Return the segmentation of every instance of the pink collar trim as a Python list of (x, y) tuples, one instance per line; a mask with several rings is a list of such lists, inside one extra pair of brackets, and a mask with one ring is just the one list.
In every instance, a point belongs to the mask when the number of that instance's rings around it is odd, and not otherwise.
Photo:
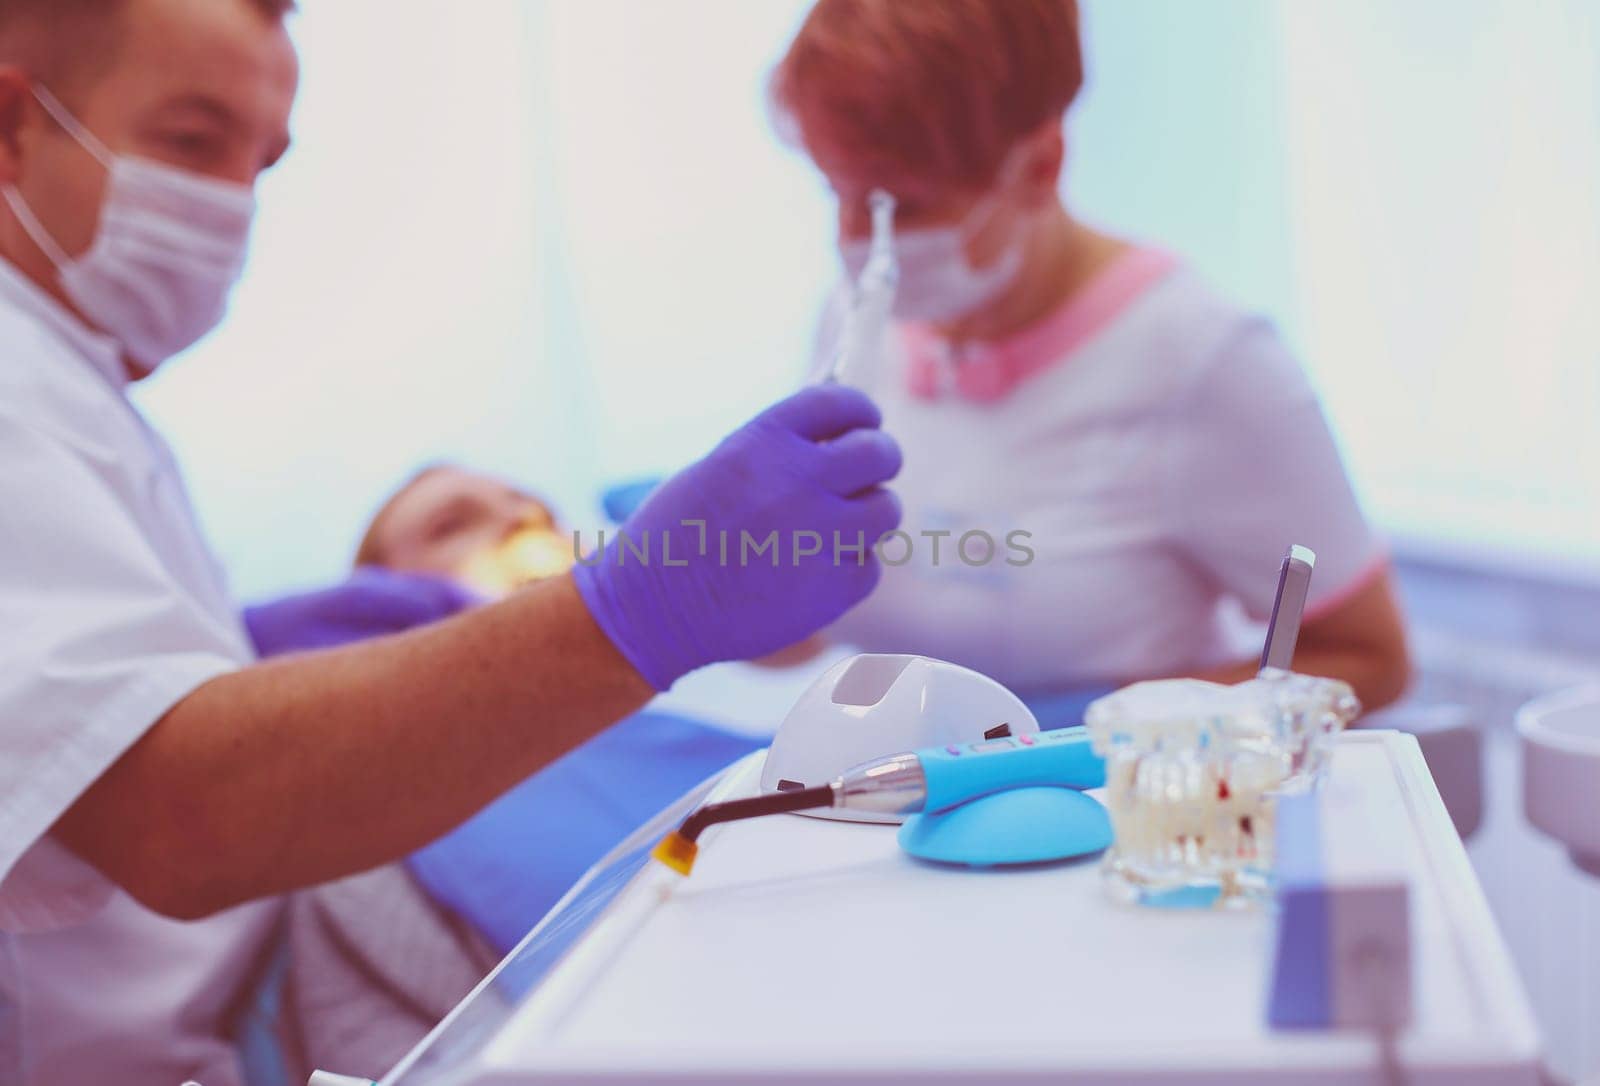
[(1158, 249), (1134, 248), (1125, 252), (1055, 311), (1024, 330), (1002, 340), (967, 344), (957, 353), (930, 325), (901, 325), (899, 330), (907, 361), (906, 376), (911, 394), (920, 398), (934, 399), (949, 391), (975, 402), (993, 402), (1008, 396), (1021, 382), (1067, 359), (1070, 353), (1104, 328), (1145, 291), (1178, 265), (1174, 255)]

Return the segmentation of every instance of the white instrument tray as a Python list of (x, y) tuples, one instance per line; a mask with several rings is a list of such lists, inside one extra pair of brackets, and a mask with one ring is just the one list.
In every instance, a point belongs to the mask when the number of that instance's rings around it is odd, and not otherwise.
[[(979, 872), (921, 864), (898, 850), (894, 827), (780, 816), (708, 829), (694, 873), (687, 880), (652, 862), (633, 875), (536, 987), (447, 1067), (425, 1075), (416, 1054), (384, 1083), (523, 1084), (581, 1083), (886, 1082), (992, 1083), (1054, 1080), (1137, 1082), (1374, 1082), (1381, 1063), (1378, 1041), (1360, 1033), (1270, 1031), (1264, 1020), (1274, 921), (1270, 911), (1164, 910), (1116, 904), (1103, 893), (1097, 861)], [(1396, 732), (1356, 731), (1339, 738), (1326, 786), (1369, 816), (1326, 828), (1333, 834), (1380, 826), (1410, 875), (1415, 970), (1415, 1021), (1397, 1043), (1408, 1083), (1537, 1083), (1539, 1043), (1524, 991), (1414, 740)], [(762, 754), (734, 765), (711, 795), (718, 800), (754, 792)]]

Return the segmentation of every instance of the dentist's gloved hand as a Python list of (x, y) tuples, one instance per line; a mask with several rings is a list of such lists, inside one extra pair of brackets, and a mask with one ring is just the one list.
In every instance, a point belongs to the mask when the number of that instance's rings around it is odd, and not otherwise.
[[(711, 662), (758, 657), (798, 642), (834, 620), (872, 591), (881, 573), (872, 545), (900, 523), (899, 500), (881, 486), (900, 471), (900, 447), (882, 430), (879, 409), (860, 392), (840, 384), (810, 387), (775, 405), (728, 437), (703, 459), (662, 484), (607, 543), (573, 570), (577, 586), (601, 629), (654, 688), (665, 690), (680, 676)], [(637, 556), (648, 547), (648, 565)]]
[(468, 589), (441, 578), (385, 570), (377, 567), (361, 567), (340, 585), (245, 608), (242, 619), (259, 656), (268, 657), (286, 652), (325, 648), (401, 631), (445, 618), (483, 601)]

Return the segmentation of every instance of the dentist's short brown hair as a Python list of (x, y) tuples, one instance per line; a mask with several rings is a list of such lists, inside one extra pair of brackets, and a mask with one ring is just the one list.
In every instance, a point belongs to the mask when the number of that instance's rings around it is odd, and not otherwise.
[[(106, 68), (114, 58), (127, 7), (138, 0), (0, 0), (0, 65), (15, 65), (59, 91)], [(269, 19), (282, 20), (297, 9), (297, 0), (231, 0), (251, 6)]]

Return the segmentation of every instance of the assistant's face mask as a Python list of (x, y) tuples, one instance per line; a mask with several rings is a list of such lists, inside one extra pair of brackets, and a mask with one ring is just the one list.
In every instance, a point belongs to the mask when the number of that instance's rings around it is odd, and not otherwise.
[[(995, 212), (999, 194), (992, 192), (984, 197), (956, 224), (895, 231), (893, 242), (899, 276), (892, 313), (902, 320), (939, 324), (951, 323), (980, 309), (1014, 282), (1024, 258), (1024, 237), (1020, 232), (1011, 238), (1003, 252), (986, 267), (974, 268), (965, 255), (966, 243)], [(849, 239), (840, 242), (841, 259), (852, 280), (858, 277), (870, 253), (870, 239)]]
[(41, 85), (33, 93), (45, 110), (109, 171), (95, 238), (82, 256), (70, 258), (49, 234), (13, 185), (4, 186), (3, 195), (26, 232), (56, 267), (63, 292), (87, 319), (120, 343), (128, 356), (147, 373), (215, 328), (225, 313), (228, 296), (243, 269), (257, 201), (248, 186), (214, 180), (147, 159), (114, 154)]

